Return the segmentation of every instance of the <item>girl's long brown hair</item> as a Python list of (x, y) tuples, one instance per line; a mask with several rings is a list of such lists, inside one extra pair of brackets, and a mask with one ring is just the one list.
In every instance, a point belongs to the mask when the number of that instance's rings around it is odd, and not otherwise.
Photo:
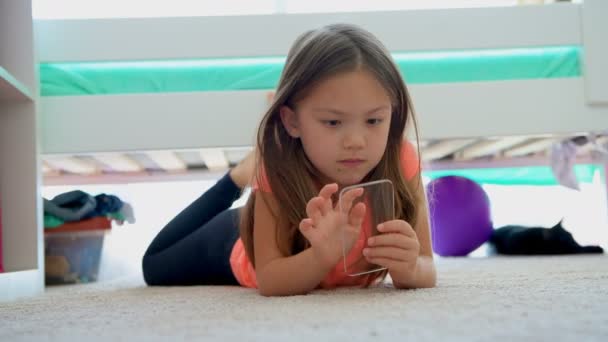
[[(378, 39), (368, 32), (356, 26), (344, 24), (334, 24), (307, 32), (298, 37), (290, 50), (273, 100), (258, 129), (256, 147), (258, 152), (256, 162), (265, 173), (264, 181), (260, 172), (256, 174), (258, 184), (268, 183), (278, 206), (272, 214), (276, 223), (278, 249), (285, 255), (294, 255), (308, 247), (309, 243), (299, 231), (299, 222), (306, 217), (306, 206), (309, 200), (318, 195), (319, 188), (315, 185), (319, 175), (306, 156), (300, 140), (290, 136), (282, 124), (279, 113), (281, 106), (286, 105), (295, 108), (298, 101), (306, 96), (307, 91), (323, 80), (339, 73), (363, 69), (372, 73), (387, 91), (392, 103), (392, 114), (386, 150), (378, 165), (369, 173), (363, 181), (386, 179), (393, 181), (394, 189), (395, 218), (407, 221), (414, 227), (417, 219), (417, 204), (419, 200), (404, 178), (400, 160), (401, 147), (405, 129), (411, 119), (418, 137), (417, 130), (409, 93), (398, 69), (387, 50)], [(253, 237), (255, 194), (253, 191), (241, 213), (240, 233), (248, 256), (255, 266)], [(377, 279), (386, 276), (385, 272), (369, 278), (368, 284)], [(419, 184), (419, 179), (411, 184)]]

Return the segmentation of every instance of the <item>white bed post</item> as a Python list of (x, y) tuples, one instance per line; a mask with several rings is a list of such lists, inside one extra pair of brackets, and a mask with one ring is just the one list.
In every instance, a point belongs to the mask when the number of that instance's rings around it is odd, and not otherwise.
[(605, 198), (607, 203), (607, 215), (608, 213), (608, 160), (605, 159), (604, 164), (604, 182), (606, 194)]
[[(583, 67), (585, 83), (585, 96), (588, 105), (597, 106), (608, 106), (608, 44), (606, 44), (606, 38), (608, 35), (608, 21), (605, 19), (608, 14), (608, 1), (604, 0), (585, 0), (581, 10), (582, 40), (584, 44), (584, 52)], [(608, 162), (604, 162), (604, 180), (606, 188), (606, 198), (608, 201)], [(598, 127), (598, 129), (606, 129), (607, 127)]]
[(587, 103), (591, 105), (600, 105), (604, 106), (608, 105), (608, 44), (606, 43), (608, 35), (608, 20), (605, 19), (608, 15), (608, 1), (604, 0), (585, 0), (583, 5), (581, 14), (582, 22), (582, 30), (584, 49), (584, 58), (585, 92)]

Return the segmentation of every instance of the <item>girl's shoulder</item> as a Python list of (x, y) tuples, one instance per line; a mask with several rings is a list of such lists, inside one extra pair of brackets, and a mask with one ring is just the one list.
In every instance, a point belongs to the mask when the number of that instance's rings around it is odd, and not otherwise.
[(413, 144), (408, 140), (404, 139), (402, 144), (401, 149), (400, 159), (404, 177), (407, 180), (411, 180), (420, 170), (420, 165), (417, 150)]
[(272, 193), (269, 183), (267, 179), (266, 173), (264, 168), (263, 165), (259, 165), (258, 167), (256, 176), (254, 177), (252, 182), (251, 187), (253, 191), (259, 191), (257, 190), (267, 193)]

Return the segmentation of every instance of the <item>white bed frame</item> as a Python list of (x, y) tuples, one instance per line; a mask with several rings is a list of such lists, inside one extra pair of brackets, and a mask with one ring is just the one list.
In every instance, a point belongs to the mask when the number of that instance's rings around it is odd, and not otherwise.
[[(344, 22), (359, 24), (376, 34), (391, 51), (510, 48), (562, 45), (583, 45), (583, 77), (573, 78), (409, 85), (419, 119), (421, 136), (425, 139), (546, 134), (567, 134), (608, 129), (608, 43), (608, 0), (587, 0), (582, 4), (561, 4), (499, 8), (456, 9), (332, 14), (267, 15), (222, 17), (36, 21), (34, 25), (38, 60), (46, 62), (136, 60), (285, 55), (296, 36), (308, 29), (329, 23)], [(49, 154), (251, 146), (256, 126), (267, 105), (266, 90), (244, 91), (49, 97), (42, 97), (40, 102), (42, 153)]]

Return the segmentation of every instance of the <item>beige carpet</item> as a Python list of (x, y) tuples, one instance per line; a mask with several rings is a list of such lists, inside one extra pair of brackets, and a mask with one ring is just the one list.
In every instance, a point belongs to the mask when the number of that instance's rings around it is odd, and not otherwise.
[(482, 341), (505, 340), (546, 341), (608, 341), (608, 256), (568, 256), (537, 258), (463, 258), (438, 260), (439, 284), (433, 290), (398, 291), (386, 286), (367, 290), (345, 289), (334, 291), (319, 291), (309, 295), (281, 298), (265, 298), (250, 290), (234, 287), (146, 288), (139, 276), (111, 282), (82, 286), (52, 287), (41, 297), (0, 304), (0, 341), (81, 340), (107, 341), (134, 340), (154, 341), (158, 340), (311, 341), (339, 340), (344, 341)]

